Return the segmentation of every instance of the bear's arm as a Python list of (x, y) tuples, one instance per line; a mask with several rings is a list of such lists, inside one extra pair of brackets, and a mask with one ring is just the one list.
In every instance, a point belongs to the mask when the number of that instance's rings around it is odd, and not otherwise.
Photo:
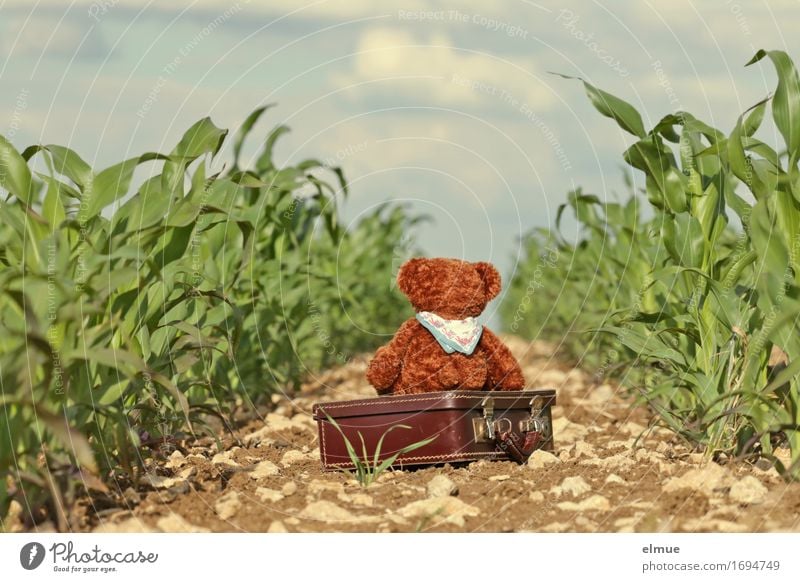
[(488, 329), (484, 328), (479, 344), (484, 352), (488, 363), (487, 378), (488, 388), (494, 390), (523, 390), (525, 383), (523, 373), (518, 363), (506, 345)]
[(420, 326), (416, 318), (410, 318), (403, 323), (388, 344), (378, 349), (374, 357), (369, 364), (366, 375), (368, 382), (376, 388), (378, 394), (384, 394), (390, 392), (400, 372), (403, 358), (413, 336)]

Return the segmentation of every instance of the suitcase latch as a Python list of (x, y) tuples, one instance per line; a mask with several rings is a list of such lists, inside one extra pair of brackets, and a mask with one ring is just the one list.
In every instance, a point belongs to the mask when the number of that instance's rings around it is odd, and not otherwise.
[(481, 401), (482, 413), (482, 418), (473, 418), (473, 425), (474, 437), (476, 442), (487, 441), (493, 441), (495, 438), (494, 415), (494, 401), (492, 397), (486, 397)]
[(537, 432), (541, 433), (544, 440), (547, 440), (550, 436), (550, 429), (547, 417), (543, 414), (544, 410), (544, 398), (537, 396), (530, 400), (531, 416), (527, 421), (522, 421), (521, 428), (524, 432)]

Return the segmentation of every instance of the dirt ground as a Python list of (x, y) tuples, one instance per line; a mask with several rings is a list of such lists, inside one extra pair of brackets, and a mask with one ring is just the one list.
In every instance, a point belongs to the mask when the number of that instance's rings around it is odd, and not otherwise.
[(326, 473), (321, 470), (316, 426), (309, 413), (314, 402), (375, 396), (364, 379), (367, 358), (356, 359), (313, 380), (296, 399), (274, 398), (275, 410), (241, 427), (234, 436), (222, 436), (223, 452), (210, 437), (191, 442), (152, 467), (140, 486), (99, 499), (84, 498), (73, 513), (71, 526), (77, 531), (266, 532), (457, 532), (717, 531), (730, 532), (800, 531), (800, 483), (785, 483), (773, 469), (745, 463), (702, 464), (702, 456), (689, 450), (680, 440), (663, 428), (648, 429), (648, 412), (630, 406), (613, 384), (596, 384), (586, 372), (565, 367), (554, 358), (552, 346), (539, 342), (531, 344), (514, 337), (504, 338), (521, 362), (530, 388), (556, 388), (558, 403), (553, 412), (556, 455), (537, 451), (525, 467), (509, 462), (477, 462), (461, 467), (448, 466), (386, 473), (366, 489), (345, 473)]

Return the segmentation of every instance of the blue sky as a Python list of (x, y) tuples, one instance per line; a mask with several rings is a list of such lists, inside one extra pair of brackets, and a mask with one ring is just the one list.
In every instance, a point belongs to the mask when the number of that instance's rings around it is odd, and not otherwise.
[[(317, 1), (225, 2), (218, 0), (160, 3), (144, 0), (0, 0), (0, 131), (21, 148), (34, 142), (67, 144), (99, 168), (144, 151), (168, 151), (191, 123), (208, 114), (220, 126), (235, 129), (251, 109), (267, 103), (277, 103), (260, 128), (284, 122), (293, 130), (278, 146), (277, 159), (288, 162), (313, 157), (338, 161), (352, 184), (352, 195), (343, 208), (348, 221), (386, 200), (405, 201), (436, 219), (417, 233), (428, 255), (492, 261), (511, 277), (519, 252), (518, 237), (534, 227), (550, 225), (567, 191), (577, 186), (610, 200), (621, 187), (621, 154), (629, 138), (591, 108), (579, 83), (551, 75), (549, 71), (579, 76), (630, 101), (642, 111), (647, 127), (669, 112), (682, 108), (727, 131), (742, 111), (768, 94), (775, 82), (769, 65), (743, 66), (758, 48), (782, 49), (800, 59), (800, 42), (794, 29), (800, 9), (797, 1), (593, 1), (417, 2)], [(566, 223), (567, 236), (575, 236), (574, 224)]]

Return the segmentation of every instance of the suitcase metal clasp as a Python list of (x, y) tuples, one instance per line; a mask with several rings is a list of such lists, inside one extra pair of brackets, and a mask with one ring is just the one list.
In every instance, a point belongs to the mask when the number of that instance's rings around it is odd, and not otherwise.
[(537, 432), (541, 433), (545, 440), (549, 438), (550, 428), (546, 417), (544, 414), (544, 398), (537, 396), (530, 400), (531, 416), (527, 421), (522, 421), (522, 427), (523, 432)]
[(482, 401), (481, 405), (483, 413), (481, 418), (473, 418), (473, 425), (474, 437), (476, 442), (487, 441), (491, 441), (495, 439), (494, 413), (494, 398), (486, 396)]

